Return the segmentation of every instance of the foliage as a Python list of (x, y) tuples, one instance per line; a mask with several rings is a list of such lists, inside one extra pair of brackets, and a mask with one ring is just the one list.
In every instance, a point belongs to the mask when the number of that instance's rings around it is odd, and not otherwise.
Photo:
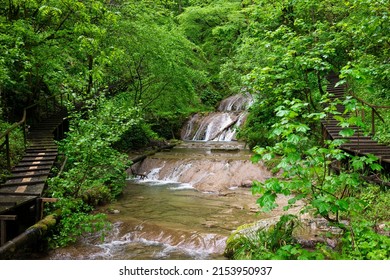
[(358, 222), (352, 222), (349, 229), (345, 233), (342, 239), (341, 252), (335, 254), (335, 258), (340, 259), (369, 260), (390, 260), (390, 240), (389, 236), (379, 234), (373, 230), (373, 223), (366, 220), (361, 220)]
[[(352, 223), (347, 227), (341, 220), (353, 220), (362, 213), (367, 204), (368, 200), (359, 196), (362, 187), (367, 185), (360, 175), (380, 171), (381, 167), (374, 156), (353, 156), (342, 151), (339, 146), (344, 142), (339, 140), (325, 141), (325, 146), (316, 146), (311, 143), (308, 137), (310, 128), (305, 124), (305, 119), (321, 119), (325, 117), (325, 113), (316, 113), (308, 114), (302, 113), (307, 104), (299, 100), (286, 100), (283, 106), (276, 108), (276, 115), (281, 119), (273, 127), (272, 136), (278, 139), (275, 145), (271, 147), (255, 147), (254, 161), (262, 160), (267, 161), (278, 155), (280, 159), (278, 166), (282, 176), (268, 179), (264, 183), (256, 182), (252, 188), (252, 193), (261, 195), (257, 202), (264, 211), (270, 211), (277, 206), (275, 200), (278, 195), (293, 195), (284, 209), (287, 210), (299, 200), (303, 200), (306, 204), (302, 211), (310, 213), (315, 216), (319, 215), (344, 231), (340, 249), (335, 253), (323, 251), (327, 258), (346, 258), (359, 259), (388, 258), (385, 252), (389, 250), (388, 237), (382, 236), (375, 232), (370, 225), (363, 219), (360, 224)], [(344, 117), (335, 115), (344, 129), (339, 134), (346, 137), (353, 135), (354, 131), (350, 126), (355, 125), (365, 125), (357, 117)], [(356, 109), (356, 103), (348, 99), (344, 103), (348, 111)], [(337, 172), (330, 170), (331, 166), (335, 161), (340, 163)], [(331, 104), (325, 110), (337, 114), (330, 109), (335, 106)], [(370, 243), (371, 254), (365, 251), (368, 247)]]
[[(24, 144), (24, 137), (23, 133), (20, 129), (16, 129), (10, 133), (9, 139), (10, 155), (10, 162), (11, 166), (15, 166), (17, 162), (21, 159), (24, 154), (25, 145)], [(0, 175), (0, 181), (4, 180), (8, 174), (7, 167), (6, 147), (5, 146), (0, 149), (0, 168), (2, 171)], [(7, 123), (0, 120), (0, 131), (5, 132), (11, 125)], [(0, 140), (0, 145), (5, 141), (5, 137)]]
[(390, 202), (390, 191), (384, 191), (378, 186), (374, 185), (370, 185), (363, 189), (358, 193), (358, 197), (364, 201), (364, 209), (356, 219), (358, 222), (360, 219), (364, 220), (368, 220), (373, 222), (375, 227), (377, 227), (382, 223), (390, 221), (390, 214), (387, 208)]
[(107, 12), (103, 4), (104, 1), (92, 0), (82, 2), (73, 0), (61, 1), (51, 0), (53, 1), (2, 1), (1, 20), (0, 27), (2, 31), (1, 46), (4, 50), (4, 64), (6, 68), (7, 78), (2, 84), (3, 98), (3, 103), (7, 108), (8, 116), (16, 113), (12, 111), (31, 104), (42, 96), (49, 96), (61, 90), (81, 90), (87, 93), (91, 92), (91, 79), (96, 75), (89, 66), (89, 58), (99, 52), (96, 48), (99, 44), (99, 40), (104, 36), (104, 28), (103, 23), (108, 24), (114, 20), (112, 13)]
[(211, 88), (206, 91), (212, 93), (216, 91), (222, 92), (223, 97), (233, 93), (237, 93), (238, 88), (231, 89), (227, 80), (220, 76), (221, 67), (225, 61), (230, 59), (234, 52), (235, 47), (240, 41), (240, 31), (245, 25), (245, 19), (240, 12), (241, 5), (240, 1), (195, 1), (198, 3), (187, 8), (184, 12), (178, 16), (178, 19), (180, 28), (189, 39), (192, 42), (198, 46), (204, 57), (207, 63), (204, 68), (210, 73), (209, 80)]
[(63, 244), (74, 239), (74, 235), (78, 235), (83, 229), (92, 229), (90, 222), (96, 219), (100, 220), (102, 216), (87, 216), (85, 211), (90, 211), (95, 206), (109, 202), (120, 195), (126, 179), (126, 170), (129, 166), (129, 161), (126, 155), (120, 153), (112, 147), (127, 131), (132, 129), (138, 122), (138, 110), (130, 106), (127, 96), (118, 96), (109, 100), (101, 96), (96, 102), (96, 108), (85, 113), (84, 118), (80, 118), (80, 113), (75, 113), (71, 122), (71, 127), (66, 138), (60, 144), (60, 148), (67, 158), (66, 168), (62, 175), (52, 178), (49, 183), (49, 195), (60, 199), (56, 205), (61, 211), (61, 228), (55, 238), (59, 244)]
[(107, 92), (111, 95), (126, 92), (133, 97), (133, 106), (139, 106), (144, 112), (177, 110), (190, 106), (199, 106), (199, 100), (195, 90), (204, 86), (206, 79), (196, 46), (187, 40), (176, 27), (172, 13), (167, 8), (172, 1), (161, 1), (157, 3), (141, 0), (108, 2), (103, 0), (93, 0), (83, 1), (69, 0), (63, 1), (51, 0), (49, 1), (2, 1), (5, 8), (1, 10), (0, 31), (0, 48), (2, 55), (0, 65), (2, 100), (1, 104), (7, 117), (17, 117), (21, 109), (43, 96), (49, 96), (62, 91), (81, 101), (88, 100), (103, 92)]
[[(77, 101), (73, 104), (68, 103), (70, 109), (83, 109), (72, 114), (70, 133), (60, 147), (68, 158), (67, 168), (60, 178), (54, 178), (51, 183), (51, 194), (64, 200), (58, 207), (64, 207), (65, 218), (63, 228), (69, 228), (61, 236), (65, 243), (66, 232), (80, 229), (77, 223), (71, 224), (73, 218), (80, 223), (90, 219), (82, 213), (91, 209), (83, 204), (96, 205), (110, 200), (121, 192), (127, 160), (115, 148), (123, 151), (147, 144), (151, 139), (176, 137), (184, 119), (192, 112), (212, 108), (225, 96), (242, 91), (252, 94), (256, 101), (252, 107), (246, 125), (239, 134), (257, 153), (256, 160), (272, 161), (283, 173), (283, 178), (255, 184), (254, 192), (261, 194), (260, 205), (270, 209), (274, 207), (274, 198), (279, 193), (296, 195), (296, 199), (304, 199), (319, 214), (331, 221), (338, 223), (341, 217), (349, 217), (361, 209), (376, 212), (375, 217), (385, 215), (377, 209), (364, 208), (368, 193), (358, 199), (355, 195), (360, 192), (362, 182), (358, 174), (375, 172), (379, 169), (374, 157), (355, 157), (344, 153), (338, 148), (343, 141), (329, 141), (319, 146), (319, 120), (323, 118), (321, 97), (325, 96), (326, 77), (332, 71), (340, 75), (343, 83), (347, 82), (353, 94), (373, 104), (389, 105), (389, 26), (387, 2), (382, 0), (319, 1), (307, 0), (244, 0), (164, 0), (159, 1), (139, 0), (124, 1), (88, 0), (48, 0), (42, 1), (0, 0), (0, 117), (8, 122), (20, 119), (22, 108), (37, 100), (63, 92)], [(356, 133), (351, 128), (354, 124), (368, 129), (369, 119), (338, 116), (344, 137)], [(379, 109), (384, 120), (376, 123), (377, 139), (389, 143), (389, 110)], [(350, 110), (368, 110), (352, 98), (343, 101)], [(337, 161), (345, 162), (337, 176), (329, 172), (329, 165)], [(21, 141), (11, 141), (15, 148), (15, 160), (21, 153)], [(370, 235), (369, 231), (361, 230), (362, 235)], [(327, 112), (336, 112), (330, 106)], [(369, 258), (366, 253), (358, 257)], [(7, 127), (1, 122), (2, 131)], [(345, 254), (356, 254), (350, 250)], [(23, 139), (18, 131), (17, 138)]]
[(140, 121), (140, 122), (134, 125), (121, 136), (119, 140), (113, 143), (113, 147), (118, 150), (123, 152), (127, 152), (133, 150), (135, 150), (147, 147), (150, 143), (152, 139), (158, 138), (158, 136), (152, 129), (149, 124), (144, 121)]
[[(323, 108), (326, 101), (325, 85), (328, 74), (333, 71), (349, 85), (350, 93), (373, 104), (388, 105), (388, 71), (389, 67), (388, 42), (389, 26), (387, 6), (381, 1), (333, 1), (282, 1), (257, 0), (242, 2), (242, 8), (238, 11), (245, 19), (244, 28), (240, 29), (239, 43), (233, 49), (233, 55), (220, 67), (222, 75), (233, 84), (237, 84), (255, 96), (256, 102), (252, 105), (246, 126), (240, 132), (241, 138), (255, 148), (255, 161), (264, 160), (271, 166), (276, 165), (281, 177), (254, 184), (253, 192), (261, 195), (257, 202), (263, 209), (272, 210), (275, 206), (276, 195), (293, 195), (286, 210), (298, 200), (304, 200), (307, 206), (304, 210), (320, 215), (343, 229), (345, 236), (354, 231), (355, 223), (348, 229), (339, 221), (353, 218), (364, 209), (366, 201), (358, 196), (362, 187), (368, 185), (362, 180), (361, 175), (371, 175), (381, 171), (376, 158), (370, 155), (365, 157), (352, 156), (339, 149), (344, 140), (320, 142), (319, 121), (328, 113), (334, 114), (342, 127), (341, 136), (348, 137), (356, 133), (352, 126), (356, 125), (365, 131), (369, 131), (369, 118), (341, 116), (335, 111), (336, 104)], [(386, 122), (377, 121), (377, 139), (388, 143), (388, 128), (389, 118), (387, 111), (378, 109)], [(349, 97), (342, 101), (348, 112), (366, 111), (366, 115), (371, 113), (355, 99)], [(368, 239), (383, 238), (370, 234), (372, 226), (364, 223), (360, 232), (367, 233)], [(342, 247), (352, 255), (356, 247), (345, 237)], [(326, 258), (339, 258), (324, 250)], [(331, 171), (330, 166), (339, 169), (336, 174)], [(369, 258), (365, 253), (355, 258)], [(373, 242), (380, 247), (386, 242)]]
[[(75, 113), (74, 119), (67, 137), (61, 143), (61, 148), (67, 157), (68, 168), (62, 178), (53, 178), (54, 185), (59, 186), (63, 184), (67, 186), (61, 186), (60, 190), (65, 192), (73, 197), (78, 198), (82, 197), (84, 192), (92, 187), (109, 186), (109, 191), (114, 197), (120, 193), (125, 179), (123, 172), (128, 164), (126, 155), (122, 155), (112, 148), (112, 144), (118, 141), (122, 135), (138, 123), (137, 110), (129, 106), (125, 103), (126, 98), (119, 97), (107, 100), (102, 96), (97, 102), (95, 111), (89, 111), (87, 118), (80, 118), (80, 113)], [(62, 193), (57, 193), (55, 186), (51, 187), (54, 197), (58, 197)]]
[(101, 237), (104, 238), (105, 231), (110, 229), (110, 226), (107, 222), (104, 214), (99, 214), (91, 215), (90, 212), (94, 209), (79, 199), (67, 198), (63, 198), (56, 203), (55, 207), (61, 209), (60, 219), (56, 227), (52, 230), (52, 234), (48, 235), (48, 240), (50, 248), (63, 247), (71, 243), (76, 242), (79, 237), (88, 233), (101, 232)]
[[(317, 111), (320, 97), (325, 91), (326, 77), (330, 71), (340, 72), (342, 77), (347, 81), (355, 94), (379, 106), (378, 99), (388, 105), (388, 70), (389, 66), (388, 53), (388, 11), (382, 1), (340, 1), (328, 0), (319, 2), (311, 1), (281, 1), (257, 0), (242, 2), (242, 8), (234, 12), (245, 19), (245, 24), (238, 29), (240, 36), (233, 44), (232, 54), (220, 67), (220, 76), (231, 85), (243, 87), (257, 97), (246, 127), (242, 133), (242, 139), (254, 144), (270, 144), (262, 134), (267, 134), (275, 120), (273, 112), (286, 98), (290, 99), (295, 98), (303, 100), (308, 103), (307, 112)], [(386, 141), (386, 128), (380, 121), (378, 129), (380, 141)], [(362, 25), (358, 23), (364, 17)]]
[[(178, 5), (178, 14), (189, 1), (152, 1), (144, 0), (122, 1), (89, 0), (85, 1), (70, 0), (24, 1), (0, 1), (0, 94), (2, 119), (19, 120), (23, 108), (39, 99), (62, 93), (69, 95), (68, 109), (72, 111), (70, 118), (70, 130), (65, 141), (60, 143), (61, 152), (67, 156), (66, 168), (60, 177), (51, 180), (48, 194), (63, 201), (57, 205), (63, 212), (62, 232), (58, 233), (66, 244), (66, 237), (73, 229), (78, 232), (81, 223), (90, 219), (84, 214), (92, 209), (84, 205), (95, 206), (109, 201), (120, 194), (126, 177), (124, 171), (129, 163), (126, 155), (120, 154), (115, 148), (123, 151), (146, 143), (152, 138), (159, 137), (151, 128), (168, 136), (167, 131), (159, 131), (160, 125), (167, 124), (175, 131), (181, 121), (174, 118), (177, 112), (188, 112), (201, 106), (197, 90), (206, 88), (206, 73), (202, 70), (203, 62), (198, 47), (189, 41), (177, 27), (174, 17), (176, 13), (174, 6)], [(20, 145), (16, 140), (12, 145)]]
[(293, 233), (294, 228), (298, 226), (298, 221), (296, 217), (292, 215), (283, 215), (275, 225), (267, 229), (260, 229), (250, 234), (244, 234), (236, 233), (228, 239), (225, 255), (230, 258), (244, 260), (242, 259), (255, 260), (276, 260), (280, 259), (289, 260), (298, 259), (302, 260), (315, 259), (323, 259), (324, 255), (319, 252), (311, 252), (301, 248), (301, 246), (294, 240)]
[(173, 25), (172, 19), (160, 15), (145, 3), (138, 5), (134, 3), (121, 7), (122, 18), (117, 27), (110, 31), (110, 44), (115, 43), (119, 54), (111, 63), (116, 66), (107, 68), (110, 77), (111, 91), (119, 90), (128, 92), (132, 97), (134, 106), (138, 106), (146, 113), (176, 110), (190, 106), (198, 106), (198, 100), (195, 91), (205, 80), (203, 71), (199, 70), (201, 64), (196, 54), (196, 46), (190, 43)]
[[(294, 194), (295, 198), (290, 200), (288, 204), (292, 205), (298, 200), (305, 199), (309, 207), (316, 209), (314, 214), (318, 214), (332, 222), (339, 222), (340, 214), (348, 215), (352, 212), (361, 211), (363, 206), (361, 202), (355, 198), (354, 194), (364, 183), (359, 174), (364, 171), (377, 171), (381, 169), (380, 165), (376, 163), (377, 159), (371, 155), (359, 157), (350, 155), (338, 148), (344, 142), (339, 140), (326, 141), (324, 146), (314, 146), (310, 141), (308, 132), (310, 128), (302, 121), (306, 119), (321, 119), (325, 117), (325, 113), (318, 113), (306, 114), (302, 113), (307, 104), (299, 100), (287, 101), (283, 102), (286, 106), (277, 107), (276, 115), (280, 117), (280, 121), (274, 124), (272, 134), (278, 141), (274, 146), (265, 148), (259, 147), (255, 148), (255, 161), (262, 159), (266, 161), (273, 158), (276, 154), (282, 157), (277, 167), (282, 170), (282, 178), (272, 178), (263, 183), (256, 183), (253, 189), (253, 193), (258, 193), (262, 195), (258, 202), (261, 206), (270, 211), (276, 206), (275, 199), (278, 194), (290, 195)], [(329, 169), (332, 163), (338, 161), (345, 162), (340, 167), (337, 174), (333, 174)], [(341, 135), (349, 136), (352, 129), (348, 127), (340, 131)]]

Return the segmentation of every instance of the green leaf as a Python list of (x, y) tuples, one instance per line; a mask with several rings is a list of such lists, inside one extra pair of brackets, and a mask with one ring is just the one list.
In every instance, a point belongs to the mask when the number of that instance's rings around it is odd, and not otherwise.
[(274, 209), (278, 206), (275, 202), (276, 200), (276, 194), (270, 191), (266, 191), (258, 200), (257, 198), (257, 203), (264, 211), (268, 212)]
[(296, 131), (300, 132), (305, 133), (311, 129), (306, 125), (304, 124), (300, 124), (296, 127)]
[(294, 143), (292, 144), (297, 144), (301, 141), (301, 137), (297, 136), (299, 135), (293, 134), (291, 134), (287, 136), (287, 142)]
[(355, 170), (363, 170), (364, 168), (364, 163), (360, 158), (356, 158), (356, 157), (352, 159), (352, 166), (353, 166)]
[(370, 168), (374, 171), (379, 171), (383, 169), (383, 166), (379, 164), (375, 163), (374, 163), (370, 165)]
[(354, 135), (355, 131), (354, 129), (349, 128), (345, 128), (343, 129), (339, 132), (339, 136), (340, 135), (343, 137), (350, 137)]
[(274, 158), (274, 155), (270, 153), (267, 153), (263, 155), (262, 159), (266, 161), (268, 161)]
[(344, 211), (348, 211), (349, 207), (349, 203), (346, 200), (342, 199), (341, 200), (337, 200), (335, 203), (339, 208), (339, 210)]

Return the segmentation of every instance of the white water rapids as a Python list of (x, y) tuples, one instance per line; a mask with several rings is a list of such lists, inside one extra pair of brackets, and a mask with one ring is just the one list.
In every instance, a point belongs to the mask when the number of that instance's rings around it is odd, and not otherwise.
[(182, 140), (205, 141), (231, 141), (236, 140), (236, 130), (244, 123), (247, 116), (247, 108), (251, 105), (253, 101), (250, 95), (237, 94), (223, 100), (218, 107), (218, 111), (205, 114), (195, 114), (189, 119), (182, 132)]

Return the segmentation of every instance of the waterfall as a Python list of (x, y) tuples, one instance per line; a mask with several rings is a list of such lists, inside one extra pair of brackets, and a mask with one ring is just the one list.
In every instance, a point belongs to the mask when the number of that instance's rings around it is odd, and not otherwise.
[(236, 128), (241, 126), (245, 121), (247, 114), (246, 110), (252, 103), (251, 95), (237, 94), (221, 101), (216, 112), (205, 114), (194, 114), (189, 120), (185, 126), (182, 133), (182, 140), (203, 141), (231, 141), (236, 140)]

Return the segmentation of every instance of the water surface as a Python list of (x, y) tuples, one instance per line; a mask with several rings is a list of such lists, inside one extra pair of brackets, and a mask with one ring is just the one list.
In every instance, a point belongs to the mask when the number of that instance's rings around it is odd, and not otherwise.
[(240, 225), (253, 222), (257, 219), (255, 199), (251, 194), (249, 189), (237, 188), (232, 188), (223, 194), (201, 192), (194, 189), (190, 185), (170, 182), (129, 180), (122, 197), (109, 206), (99, 210), (106, 213), (113, 227), (102, 243), (99, 236), (95, 235), (83, 237), (77, 244), (50, 253), (47, 258), (52, 259), (142, 259), (146, 260), (157, 259), (222, 259), (227, 237)]

